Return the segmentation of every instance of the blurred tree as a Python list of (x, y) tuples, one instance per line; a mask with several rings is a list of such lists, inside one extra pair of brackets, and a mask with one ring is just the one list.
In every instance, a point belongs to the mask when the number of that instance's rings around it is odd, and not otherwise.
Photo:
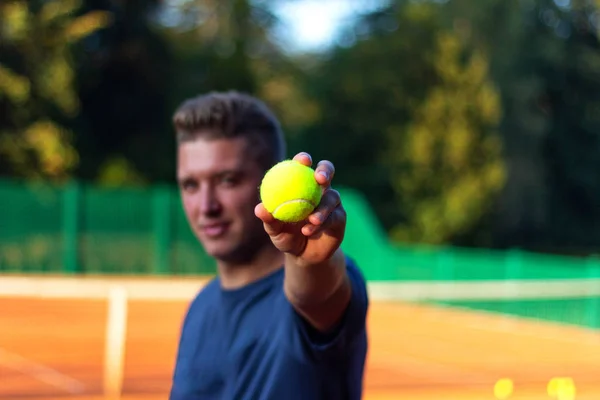
[(393, 172), (393, 185), (398, 197), (403, 199), (407, 220), (394, 228), (392, 237), (402, 241), (440, 244), (450, 241), (457, 235), (467, 232), (485, 216), (498, 193), (503, 187), (505, 174), (500, 142), (496, 129), (501, 118), (499, 94), (489, 78), (487, 61), (483, 54), (477, 52), (465, 56), (465, 49), (456, 35), (446, 32), (439, 34), (437, 48), (433, 49), (433, 61), (437, 75), (437, 83), (431, 88), (424, 101), (416, 109), (406, 128), (390, 130), (389, 164)]
[(74, 64), (69, 51), (72, 45), (109, 24), (111, 15), (105, 12), (93, 12), (77, 14), (81, 2), (74, 0), (59, 0), (51, 2), (15, 1), (0, 3), (0, 124), (0, 173), (27, 178), (42, 178), (58, 180), (68, 178), (78, 163), (78, 155), (74, 147), (72, 134), (67, 127), (68, 121), (79, 113), (80, 105), (75, 86)]
[(341, 38), (342, 45), (326, 60), (311, 86), (311, 94), (320, 101), (321, 118), (302, 139), (314, 149), (315, 156), (331, 158), (338, 168), (336, 183), (354, 187), (366, 194), (386, 228), (394, 231), (396, 239), (434, 242), (449, 241), (473, 227), (489, 209), (490, 201), (504, 182), (500, 143), (493, 134), (500, 117), (500, 106), (495, 88), (489, 80), (485, 52), (470, 54), (456, 35), (443, 28), (438, 4), (397, 1), (393, 6), (367, 15)]
[[(600, 106), (598, 69), (600, 65), (598, 2), (583, 0), (562, 1), (536, 0), (513, 2), (494, 0), (483, 2), (472, 0), (454, 0), (445, 4), (443, 14), (449, 24), (476, 48), (482, 49), (489, 54), (492, 75), (501, 92), (504, 115), (500, 126), (508, 169), (507, 183), (500, 197), (495, 217), (485, 229), (492, 233), (492, 245), (500, 247), (518, 246), (534, 250), (584, 253), (597, 252), (600, 245), (600, 233), (596, 227), (600, 224), (600, 181), (597, 176), (600, 165), (600, 123), (598, 110)], [(476, 243), (481, 232), (466, 239), (467, 243)]]
[(386, 229), (390, 229), (399, 221), (405, 219), (405, 213), (392, 187), (390, 172), (384, 161), (389, 144), (387, 132), (393, 129), (402, 130), (410, 119), (412, 108), (423, 100), (435, 77), (433, 65), (428, 61), (429, 54), (422, 49), (433, 49), (437, 27), (429, 8), (423, 5), (415, 5), (411, 8), (418, 13), (407, 13), (408, 7), (391, 8), (367, 15), (357, 21), (351, 29), (344, 32), (339, 39), (339, 45), (321, 59), (310, 71), (310, 78), (304, 87), (312, 98), (318, 100), (319, 119), (300, 136), (293, 145), (310, 151), (315, 159), (330, 159), (336, 166), (336, 184), (356, 188), (366, 195)]
[(254, 94), (265, 100), (277, 113), (288, 135), (298, 135), (304, 127), (314, 121), (318, 114), (316, 102), (307, 97), (301, 85), (309, 78), (300, 64), (283, 52), (272, 33), (277, 20), (271, 7), (276, 0), (258, 2), (245, 0), (188, 0), (184, 1), (165, 1), (157, 19), (163, 26), (176, 58), (177, 79), (173, 80), (170, 95), (170, 110), (174, 109), (183, 99), (208, 91), (234, 89)]
[(147, 179), (141, 175), (131, 164), (128, 160), (121, 156), (111, 157), (106, 159), (105, 163), (101, 166), (98, 178), (97, 179), (98, 184), (105, 187), (115, 187), (137, 185), (141, 185), (147, 183)]
[(542, 148), (544, 160), (545, 183), (548, 195), (547, 214), (544, 229), (547, 246), (562, 251), (592, 253), (600, 252), (600, 174), (600, 42), (598, 38), (598, 17), (600, 10), (589, 2), (575, 1), (572, 8), (557, 7), (557, 2), (540, 3), (540, 29), (555, 45), (558, 54), (538, 54), (539, 75), (543, 79), (544, 89), (538, 101), (539, 106), (549, 122)]
[[(254, 93), (256, 89), (256, 82), (251, 66), (250, 52), (254, 49), (264, 49), (269, 21), (267, 10), (260, 7), (253, 7), (248, 0), (186, 0), (182, 1), (166, 1), (156, 18), (163, 26), (182, 64), (184, 75), (179, 77), (177, 92), (185, 97), (193, 96), (204, 90), (221, 90), (234, 89)], [(188, 83), (194, 81), (194, 86)]]
[[(168, 99), (173, 78), (177, 74), (169, 44), (161, 32), (153, 23), (153, 15), (161, 4), (161, 0), (122, 1), (112, 0), (88, 0), (85, 6), (88, 11), (109, 11), (114, 17), (114, 23), (108, 28), (91, 35), (76, 48), (78, 94), (81, 100), (81, 113), (72, 128), (77, 132), (76, 146), (80, 154), (80, 163), (77, 174), (80, 178), (109, 185), (137, 184), (142, 181), (167, 180), (173, 177), (174, 151), (171, 139), (168, 135), (169, 121)], [(123, 177), (144, 177), (144, 179), (123, 179)], [(120, 177), (115, 181), (111, 181), (110, 177)]]

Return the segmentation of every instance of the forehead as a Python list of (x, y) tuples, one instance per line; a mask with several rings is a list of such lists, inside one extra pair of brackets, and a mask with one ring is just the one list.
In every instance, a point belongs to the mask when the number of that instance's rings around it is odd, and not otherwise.
[(194, 140), (182, 143), (178, 147), (178, 163), (177, 167), (179, 177), (192, 175), (195, 176), (205, 175), (209, 176), (227, 171), (238, 171), (247, 170), (252, 166), (257, 166), (255, 159), (249, 150), (248, 142), (243, 138), (209, 138), (199, 138)]

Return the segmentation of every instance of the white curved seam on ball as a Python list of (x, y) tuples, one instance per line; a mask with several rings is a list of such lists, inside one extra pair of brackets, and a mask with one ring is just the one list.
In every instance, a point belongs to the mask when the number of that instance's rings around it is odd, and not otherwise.
[(306, 203), (313, 207), (314, 207), (314, 205), (311, 201), (304, 199), (294, 199), (296, 200), (291, 200), (284, 202), (279, 205), (273, 210), (272, 214), (276, 214), (279, 209), (283, 206), (292, 203)]

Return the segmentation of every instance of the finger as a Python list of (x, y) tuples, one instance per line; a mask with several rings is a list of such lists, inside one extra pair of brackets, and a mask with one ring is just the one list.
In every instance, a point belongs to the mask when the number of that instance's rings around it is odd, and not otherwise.
[(265, 230), (270, 236), (278, 235), (283, 229), (283, 223), (274, 218), (272, 214), (268, 212), (262, 203), (259, 203), (255, 208), (255, 214), (258, 218), (262, 220)]
[(341, 199), (340, 195), (338, 191), (333, 189), (329, 189), (324, 192), (322, 199), (319, 204), (308, 217), (308, 222), (314, 225), (319, 225), (323, 223), (327, 218), (332, 211), (341, 203)]
[(342, 204), (340, 204), (329, 214), (327, 218), (322, 224), (318, 225), (314, 225), (310, 224), (303, 227), (302, 232), (305, 236), (309, 236), (314, 237), (326, 231), (336, 232), (340, 232), (343, 234), (345, 228), (346, 218), (346, 213), (344, 209)]
[(330, 189), (325, 192), (321, 201), (315, 210), (307, 218), (308, 222), (303, 229), (303, 233), (312, 234), (318, 227), (326, 222), (330, 215), (341, 203), (341, 199), (338, 191)]
[(299, 152), (301, 153), (296, 154), (293, 159), (294, 160), (306, 166), (311, 166), (312, 164), (312, 158), (308, 153), (304, 152)]
[(331, 186), (331, 182), (335, 173), (335, 168), (332, 162), (325, 160), (321, 160), (317, 165), (315, 169), (315, 178), (320, 185), (327, 189)]

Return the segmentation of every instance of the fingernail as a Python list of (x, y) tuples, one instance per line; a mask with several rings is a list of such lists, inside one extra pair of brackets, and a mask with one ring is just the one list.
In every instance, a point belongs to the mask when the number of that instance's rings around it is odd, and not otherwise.
[(323, 171), (319, 171), (319, 175), (320, 174), (326, 178), (327, 179), (329, 178), (327, 172)]

